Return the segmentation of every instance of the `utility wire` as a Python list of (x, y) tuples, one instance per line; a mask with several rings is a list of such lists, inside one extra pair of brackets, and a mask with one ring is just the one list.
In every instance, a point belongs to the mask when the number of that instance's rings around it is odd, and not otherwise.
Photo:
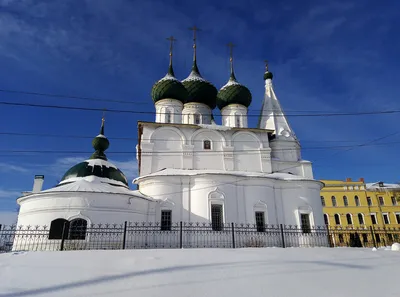
[[(0, 132), (0, 135), (14, 136), (23, 137), (40, 137), (63, 138), (87, 139), (93, 139), (95, 136), (74, 135), (64, 134), (57, 134), (35, 133), (9, 132)], [(314, 140), (301, 140), (301, 142), (305, 142), (328, 143), (348, 143), (353, 142), (368, 141), (366, 140), (320, 140), (322, 141)], [(170, 140), (156, 138), (152, 138), (148, 139), (142, 138), (142, 140), (149, 141), (158, 141), (179, 142), (183, 141), (179, 139), (168, 139)], [(107, 137), (108, 139), (113, 140), (131, 140), (138, 141), (138, 137)], [(235, 140), (235, 142), (249, 142), (246, 140)], [(192, 142), (203, 142), (203, 140), (192, 140)], [(213, 142), (224, 142), (226, 141), (220, 140), (213, 140)]]
[[(388, 110), (386, 111), (357, 112), (339, 113), (326, 113), (304, 114), (275, 114), (275, 116), (290, 117), (325, 117), (348, 116), (376, 115), (392, 114), (400, 113), (400, 110)], [(12, 106), (46, 108), (60, 109), (69, 110), (92, 111), (97, 111), (104, 112), (105, 108), (97, 108), (83, 107), (69, 106), (51, 105), (43, 104), (21, 103), (10, 102), (0, 101), (0, 105)], [(157, 113), (154, 111), (141, 111), (114, 109), (106, 109), (107, 112), (117, 113), (140, 114), (149, 114), (154, 115)], [(247, 117), (258, 117), (261, 115), (253, 115), (251, 114)], [(216, 115), (214, 116), (222, 117), (222, 115)], [(236, 116), (234, 115), (228, 115), (231, 116)], [(173, 112), (169, 114), (174, 114)], [(181, 115), (181, 113), (178, 114)]]

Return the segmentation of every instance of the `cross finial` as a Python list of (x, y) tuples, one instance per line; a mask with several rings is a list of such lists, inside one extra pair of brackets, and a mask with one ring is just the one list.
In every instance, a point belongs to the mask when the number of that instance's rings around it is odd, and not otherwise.
[(226, 45), (229, 47), (230, 53), (230, 67), (231, 75), (230, 79), (236, 80), (234, 73), (233, 62), (233, 48), (235, 45), (231, 42), (230, 42)]
[(106, 110), (104, 108), (103, 113), (101, 127), (100, 134), (103, 135), (104, 135), (104, 129), (105, 115)]
[(193, 31), (193, 41), (194, 57), (194, 61), (196, 61), (196, 45), (197, 35), (197, 31), (201, 31), (198, 27), (194, 25), (193, 27), (189, 28), (189, 30)]
[(169, 36), (171, 37), (165, 38), (170, 41), (170, 51), (169, 55), (172, 56), (173, 48), (173, 44), (176, 40), (177, 41), (173, 36)]
[(267, 73), (268, 71), (268, 60), (264, 60), (266, 71)]

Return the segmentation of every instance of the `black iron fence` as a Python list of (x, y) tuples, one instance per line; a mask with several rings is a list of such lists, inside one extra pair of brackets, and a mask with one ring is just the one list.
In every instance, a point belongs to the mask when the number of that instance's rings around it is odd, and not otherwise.
[(340, 246), (357, 247), (376, 247), (389, 245), (400, 240), (400, 228), (375, 228), (371, 227), (361, 228), (321, 227), (303, 228), (298, 226), (238, 224), (234, 223), (224, 224), (217, 229), (210, 223), (188, 223), (182, 222), (170, 224), (167, 229), (158, 223), (130, 223), (126, 222), (122, 224), (106, 224), (75, 226), (74, 229), (64, 227), (58, 230), (51, 230), (47, 227), (33, 226), (4, 226), (0, 231), (0, 252), (31, 250), (58, 250), (123, 249), (186, 248), (233, 248), (256, 247), (336, 247)]

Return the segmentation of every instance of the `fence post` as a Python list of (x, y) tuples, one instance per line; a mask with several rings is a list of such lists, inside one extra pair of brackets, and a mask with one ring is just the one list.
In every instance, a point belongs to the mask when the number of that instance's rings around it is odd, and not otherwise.
[(231, 225), (232, 235), (232, 248), (236, 248), (235, 237), (235, 231), (234, 224), (232, 221)]
[(373, 228), (374, 227), (370, 226), (370, 231), (372, 238), (374, 247), (377, 248), (377, 247), (374, 235)]
[(280, 224), (281, 237), (282, 241), (282, 247), (284, 248), (286, 247), (285, 243), (285, 239), (283, 227), (283, 224)]
[(60, 251), (63, 251), (64, 249), (64, 244), (67, 233), (67, 227), (66, 229), (67, 223), (68, 222), (64, 222), (63, 226), (62, 235), (60, 247)]
[(126, 243), (127, 226), (127, 221), (124, 222), (123, 238), (122, 249), (125, 249)]
[(333, 245), (330, 234), (329, 226), (327, 225), (326, 224), (327, 235), (328, 243), (329, 247), (331, 247), (332, 249)]
[(183, 224), (181, 220), (180, 222), (180, 249), (184, 248), (183, 247)]

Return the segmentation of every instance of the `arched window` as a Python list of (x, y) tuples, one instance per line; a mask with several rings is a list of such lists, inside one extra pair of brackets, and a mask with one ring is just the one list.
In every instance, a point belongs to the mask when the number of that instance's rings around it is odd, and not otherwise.
[(336, 225), (340, 225), (340, 215), (339, 214), (335, 214), (334, 216), (335, 222)]
[(69, 227), (69, 223), (67, 220), (60, 218), (52, 221), (50, 226), (49, 235), (48, 239), (62, 239), (62, 235), (64, 231), (64, 238), (67, 238)]
[(321, 198), (321, 203), (324, 208), (325, 206), (325, 200), (323, 196), (319, 197)]
[(201, 119), (200, 114), (194, 114), (194, 124), (200, 124), (201, 123)]
[(360, 201), (358, 196), (356, 196), (354, 197), (355, 201), (355, 205), (357, 206), (360, 206)]
[(343, 202), (344, 206), (348, 206), (348, 200), (346, 196), (343, 196)]
[(351, 214), (346, 214), (346, 218), (347, 222), (348, 225), (352, 225), (353, 223)]
[(359, 213), (358, 216), (359, 223), (360, 225), (364, 225), (364, 217), (362, 213)]
[(167, 123), (171, 123), (172, 121), (172, 116), (171, 111), (167, 110), (165, 114), (165, 122)]
[(236, 113), (235, 116), (235, 127), (241, 127), (241, 115)]
[(211, 150), (211, 141), (209, 140), (204, 140), (203, 145), (203, 149), (206, 150)]
[(331, 198), (332, 202), (332, 206), (335, 206), (333, 207), (337, 206), (336, 200), (335, 196), (332, 196)]
[(67, 238), (71, 239), (84, 240), (86, 236), (87, 222), (86, 220), (82, 219), (75, 219), (70, 222), (69, 237)]
[(329, 219), (328, 214), (324, 214), (324, 219), (325, 225), (329, 225)]

